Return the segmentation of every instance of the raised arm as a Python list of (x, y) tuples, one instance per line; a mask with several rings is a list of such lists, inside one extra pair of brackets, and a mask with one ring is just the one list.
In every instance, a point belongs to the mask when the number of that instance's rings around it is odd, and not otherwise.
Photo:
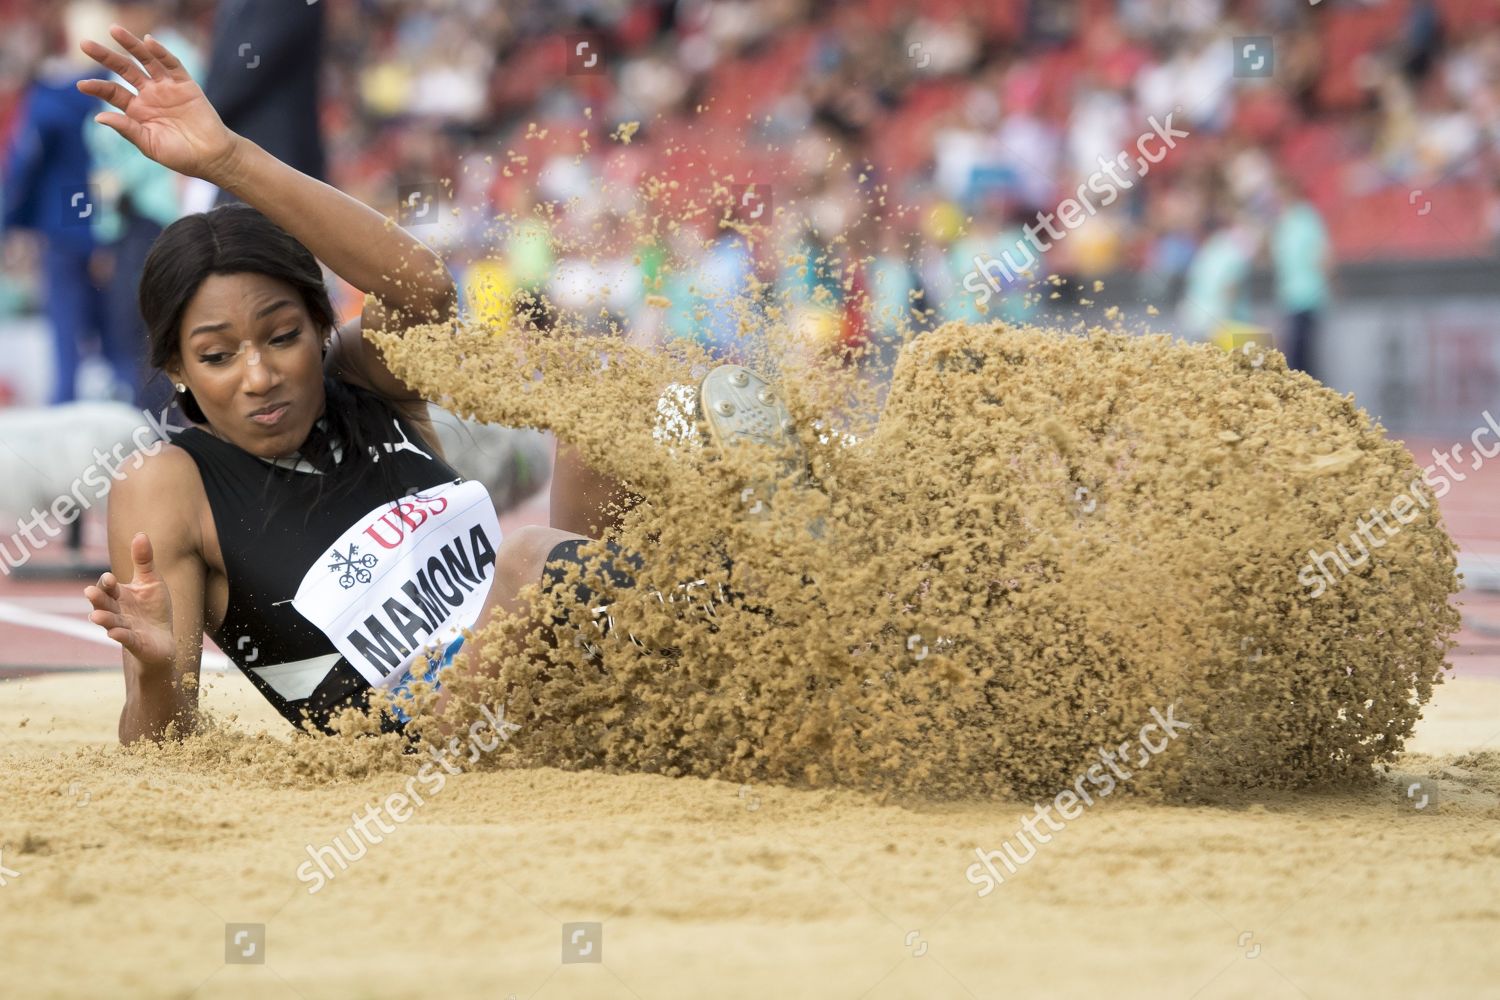
[[(149, 34), (144, 41), (116, 24), (110, 33), (134, 60), (91, 40), (80, 43), (85, 53), (120, 76), (134, 90), (106, 80), (80, 80), (77, 89), (110, 103), (117, 111), (100, 113), (94, 120), (115, 129), (145, 155), (175, 171), (206, 180), (236, 195), (286, 230), (343, 279), (379, 302), (379, 323), (367, 314), (364, 329), (401, 329), (419, 322), (447, 322), (455, 313), (458, 294), (439, 256), (392, 220), (354, 198), (279, 161), (255, 143), (230, 131), (180, 61)], [(381, 382), (389, 371), (371, 372), (371, 378)]]

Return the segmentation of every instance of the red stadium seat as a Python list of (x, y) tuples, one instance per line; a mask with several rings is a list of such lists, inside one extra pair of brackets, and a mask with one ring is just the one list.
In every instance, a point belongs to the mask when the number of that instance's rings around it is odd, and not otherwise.
[(1483, 214), (1474, 208), (1483, 202), (1483, 190), (1473, 182), (1451, 182), (1433, 190), (1416, 192), (1395, 186), (1358, 197), (1349, 197), (1325, 207), (1337, 258), (1343, 260), (1362, 259), (1441, 258), (1459, 257), (1485, 253), (1486, 238)]

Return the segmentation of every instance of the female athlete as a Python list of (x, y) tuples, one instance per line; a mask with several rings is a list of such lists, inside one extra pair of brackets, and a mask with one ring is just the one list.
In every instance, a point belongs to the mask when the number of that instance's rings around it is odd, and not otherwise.
[[(95, 116), (159, 164), (222, 187), (245, 203), (181, 218), (160, 234), (146, 262), (138, 292), (153, 366), (171, 378), (189, 427), (123, 473), (112, 492), (108, 523), (111, 567), (84, 593), (93, 606), (89, 618), (123, 649), (126, 698), (118, 730), (123, 743), (193, 731), (203, 638), (207, 633), (289, 722), (329, 729), (333, 712), (363, 703), (372, 689), (400, 689), (426, 651), (439, 651), (447, 665), (463, 642), (460, 628), (480, 629), (496, 609), (524, 614), (520, 591), (614, 522), (604, 511), (619, 485), (585, 467), (574, 450), (561, 443), (552, 487), (550, 527), (530, 526), (502, 535), (484, 487), (464, 480), (442, 459), (420, 395), (393, 375), (361, 328), (395, 331), (455, 317), (457, 292), (437, 255), (378, 211), (296, 170), (229, 130), (182, 65), (159, 41), (113, 26), (110, 34), (133, 59), (91, 40), (82, 49), (130, 85), (87, 79), (77, 86), (115, 108)], [(786, 432), (786, 410), (751, 372), (725, 368), (710, 374), (699, 396), (721, 387), (711, 435), (732, 435), (742, 418)], [(366, 294), (362, 316), (339, 328), (317, 261)]]

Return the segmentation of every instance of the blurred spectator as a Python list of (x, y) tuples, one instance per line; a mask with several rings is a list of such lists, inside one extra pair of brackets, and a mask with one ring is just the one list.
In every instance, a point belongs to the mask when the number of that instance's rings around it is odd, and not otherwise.
[(899, 340), (904, 331), (922, 328), (912, 311), (920, 307), (920, 277), (914, 262), (911, 244), (902, 228), (894, 224), (894, 220), (882, 217), (877, 228), (878, 250), (870, 263), (871, 285), (871, 318), (880, 337), (887, 340)]
[[(89, 121), (83, 131), (94, 163), (91, 178), (100, 198), (92, 220), (94, 235), (109, 263), (102, 334), (103, 353), (111, 366), (122, 395), (144, 408), (157, 409), (166, 405), (172, 394), (164, 379), (154, 392), (145, 387), (146, 334), (141, 320), (137, 297), (140, 277), (149, 248), (163, 229), (182, 214), (179, 192), (180, 176), (144, 156), (115, 130)], [(172, 52), (195, 79), (201, 79), (201, 61), (195, 46), (171, 26), (172, 5), (161, 0), (122, 0), (114, 6), (113, 19), (140, 38), (149, 32)], [(107, 33), (96, 40), (119, 50)], [(95, 111), (108, 108), (101, 100)]]
[[(952, 293), (944, 302), (943, 318), (968, 322), (985, 322), (997, 319), (1013, 322), (1023, 321), (1032, 313), (1037, 291), (1055, 264), (1038, 251), (1036, 243), (1027, 240), (1022, 228), (1026, 225), (1038, 226), (1036, 215), (1017, 203), (996, 198), (987, 200), (978, 207), (970, 231), (954, 242), (949, 255), (949, 264), (954, 280), (962, 290)], [(982, 264), (982, 284), (965, 279)]]
[(1102, 85), (1094, 72), (1086, 70), (1077, 84), (1072, 98), (1067, 140), (1068, 169), (1077, 176), (1086, 177), (1099, 169), (1098, 156), (1108, 157), (1122, 149), (1128, 149), (1132, 136), (1139, 128), (1132, 120), (1132, 113), (1124, 94)]
[(1040, 111), (1042, 81), (1038, 61), (1020, 61), (1006, 72), (1001, 85), (1003, 117), (995, 138), (1001, 153), (1002, 171), (1017, 175), (1017, 195), (1024, 205), (1033, 209), (1052, 208), (1062, 144), (1062, 131), (1060, 125), (1045, 118)]
[(1408, 78), (1418, 82), (1425, 78), (1439, 55), (1443, 44), (1443, 30), (1437, 6), (1432, 0), (1414, 0), (1407, 14), (1400, 46), (1403, 71)]
[(1201, 216), (1203, 194), (1193, 186), (1182, 184), (1151, 204), (1147, 226), (1149, 232), (1142, 263), (1144, 296), (1149, 301), (1170, 300), (1176, 296), (1197, 248), (1197, 221)]
[[(327, 3), (267, 3), (262, 0), (223, 0), (216, 10), (207, 76), (203, 81), (205, 93), (229, 129), (250, 140), (295, 169), (319, 179), (327, 179), (324, 147), (319, 126), (319, 82), (323, 69), (324, 15)], [(221, 191), (216, 202), (238, 200)]]
[[(554, 256), (552, 238), (544, 222), (534, 215), (516, 213), (504, 242), (505, 274), (510, 287), (517, 296), (517, 306), (535, 322), (544, 323), (546, 318), (541, 296), (546, 290), (547, 281), (554, 268)], [(526, 198), (517, 187), (518, 198)], [(528, 198), (521, 203), (530, 204)]]
[(1317, 210), (1310, 204), (1293, 176), (1283, 172), (1278, 187), (1280, 206), (1271, 234), (1270, 247), (1278, 305), (1286, 317), (1285, 352), (1289, 366), (1316, 376), (1314, 369), (1319, 315), (1328, 303), (1332, 264), (1327, 230)]
[(49, 399), (54, 404), (74, 401), (82, 346), (99, 336), (104, 305), (102, 293), (91, 272), (90, 262), (95, 246), (89, 220), (95, 210), (96, 197), (89, 185), (90, 160), (83, 134), (85, 124), (97, 110), (97, 101), (77, 90), (77, 81), (100, 76), (96, 64), (77, 49), (81, 39), (101, 36), (107, 29), (109, 11), (103, 4), (79, 0), (64, 8), (53, 52), (42, 62), (25, 94), (23, 106), (5, 157), (2, 228), (36, 230), (41, 240), (40, 276), (43, 284), (42, 303), (53, 335), (54, 377)]
[(31, 285), (27, 279), (33, 278), (34, 262), (29, 259), (32, 248), (26, 245), (27, 241), (17, 238), (0, 241), (0, 320), (26, 312), (33, 304), (31, 300)]
[(1257, 235), (1246, 218), (1236, 218), (1223, 224), (1212, 218), (1206, 228), (1207, 234), (1187, 270), (1182, 302), (1179, 311), (1181, 333), (1190, 339), (1207, 340), (1215, 338), (1225, 326), (1246, 323), (1249, 319), (1246, 285), (1257, 246)]
[(683, 268), (667, 279), (663, 287), (671, 306), (666, 316), (667, 330), (674, 337), (696, 341), (718, 358), (725, 360), (744, 360), (739, 351), (741, 324), (751, 328), (750, 315), (759, 307), (750, 292), (755, 266), (746, 237), (734, 229), (720, 228), (707, 221), (700, 230), (684, 225), (673, 240), (671, 250), (685, 261), (697, 260), (696, 265)]

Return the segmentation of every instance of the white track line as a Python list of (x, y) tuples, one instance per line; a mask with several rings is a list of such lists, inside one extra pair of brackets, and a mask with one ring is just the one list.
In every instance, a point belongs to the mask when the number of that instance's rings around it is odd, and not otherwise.
[(18, 608), (71, 612), (78, 612), (87, 602), (80, 594), (75, 596), (53, 595), (13, 595), (6, 598), (6, 602)]
[(1500, 557), (1488, 554), (1461, 554), (1458, 559), (1459, 570), (1465, 577), (1465, 588), (1469, 590), (1496, 592), (1500, 592)]
[[(85, 641), (118, 649), (118, 645), (104, 633), (100, 627), (86, 620), (65, 617), (16, 606), (7, 602), (0, 602), (0, 622), (24, 627), (42, 629)], [(202, 653), (201, 665), (204, 670), (217, 673), (227, 672), (232, 664), (223, 653), (205, 649)]]

